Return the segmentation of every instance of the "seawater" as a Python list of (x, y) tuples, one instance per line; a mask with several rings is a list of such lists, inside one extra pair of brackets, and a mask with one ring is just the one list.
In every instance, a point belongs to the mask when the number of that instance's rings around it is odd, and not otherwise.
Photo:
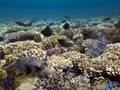
[(91, 17), (108, 16), (119, 16), (120, 14), (120, 0), (0, 0), (0, 18), (60, 18), (64, 16), (64, 15), (68, 15), (74, 17), (87, 18)]

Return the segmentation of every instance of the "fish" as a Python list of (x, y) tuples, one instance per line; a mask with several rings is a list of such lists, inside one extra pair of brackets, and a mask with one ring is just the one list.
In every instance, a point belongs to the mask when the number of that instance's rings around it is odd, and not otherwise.
[(24, 23), (19, 21), (15, 21), (16, 24), (20, 26), (28, 27), (32, 27), (31, 26), (33, 22), (33, 21), (28, 22), (30, 23)]

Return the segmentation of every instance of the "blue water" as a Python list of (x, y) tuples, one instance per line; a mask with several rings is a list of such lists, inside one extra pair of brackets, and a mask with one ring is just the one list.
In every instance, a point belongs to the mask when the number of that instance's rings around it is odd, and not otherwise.
[(91, 17), (108, 16), (119, 16), (120, 14), (120, 0), (0, 0), (0, 18), (6, 17), (9, 18), (60, 18), (64, 16), (65, 15), (69, 15), (73, 17), (80, 17), (84, 18)]

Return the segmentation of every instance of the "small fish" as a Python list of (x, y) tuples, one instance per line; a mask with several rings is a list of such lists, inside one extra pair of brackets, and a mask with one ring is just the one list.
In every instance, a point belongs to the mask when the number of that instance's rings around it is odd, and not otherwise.
[(18, 21), (15, 22), (15, 23), (20, 26), (29, 27), (31, 26), (33, 22), (31, 20), (30, 22), (25, 24), (25, 23)]
[(65, 15), (64, 18), (69, 19), (71, 19), (71, 17), (67, 15)]

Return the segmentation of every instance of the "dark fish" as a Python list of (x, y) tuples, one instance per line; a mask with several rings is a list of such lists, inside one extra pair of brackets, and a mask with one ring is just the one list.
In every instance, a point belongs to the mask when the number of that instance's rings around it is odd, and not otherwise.
[(3, 41), (5, 39), (2, 37), (0, 37), (0, 41)]
[(69, 19), (71, 19), (71, 17), (67, 15), (65, 15), (64, 18)]
[(41, 35), (42, 34), (47, 37), (52, 35), (53, 34), (53, 30), (48, 26), (43, 30), (41, 31)]
[(65, 23), (63, 26), (64, 29), (67, 30), (71, 27), (70, 26), (68, 23)]
[(66, 20), (63, 20), (59, 23), (66, 23)]
[(33, 22), (31, 20), (30, 22), (25, 24), (25, 23), (17, 21), (15, 23), (20, 26), (29, 27), (31, 26)]
[(50, 26), (54, 25), (54, 22), (53, 21), (49, 21), (49, 23), (48, 21), (46, 26)]

